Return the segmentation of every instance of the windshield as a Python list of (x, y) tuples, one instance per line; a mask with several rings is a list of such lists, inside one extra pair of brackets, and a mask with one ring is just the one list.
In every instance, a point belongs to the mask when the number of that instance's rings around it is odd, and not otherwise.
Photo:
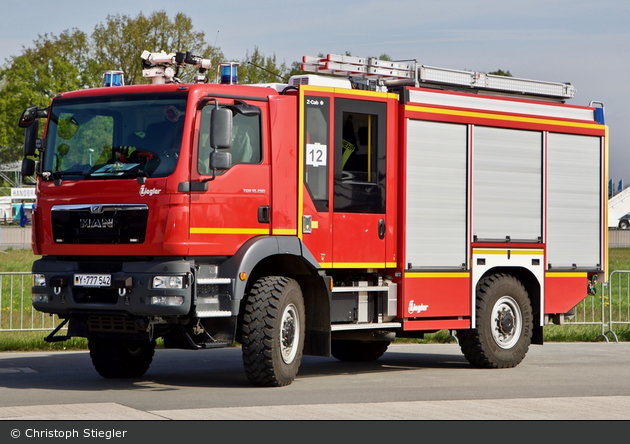
[(176, 93), (121, 95), (75, 99), (58, 99), (53, 103), (47, 135), (47, 147), (44, 153), (43, 171), (51, 173), (52, 178), (91, 179), (104, 179), (138, 177), (166, 177), (174, 171), (179, 156), (185, 113), (187, 92)]

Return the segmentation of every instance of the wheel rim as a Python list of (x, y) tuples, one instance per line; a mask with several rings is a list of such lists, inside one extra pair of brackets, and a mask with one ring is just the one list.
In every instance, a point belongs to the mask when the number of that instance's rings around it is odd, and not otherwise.
[(507, 349), (511, 348), (517, 343), (520, 338), (522, 329), (522, 314), (519, 306), (515, 300), (509, 296), (502, 296), (495, 304), (492, 311), (493, 315), (492, 324), (492, 335), (496, 344), (503, 349)]
[(283, 361), (287, 364), (292, 363), (296, 356), (298, 349), (300, 331), (299, 330), (299, 315), (296, 307), (292, 303), (285, 308), (282, 316), (281, 325), (280, 350)]

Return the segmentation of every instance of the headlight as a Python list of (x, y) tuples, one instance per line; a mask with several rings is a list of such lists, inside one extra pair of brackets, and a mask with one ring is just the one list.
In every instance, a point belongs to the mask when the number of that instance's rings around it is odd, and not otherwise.
[(38, 287), (45, 287), (46, 285), (46, 280), (45, 275), (41, 274), (33, 274), (32, 277), (32, 285)]
[(153, 281), (152, 288), (157, 289), (182, 289), (184, 284), (184, 278), (181, 276), (154, 276)]

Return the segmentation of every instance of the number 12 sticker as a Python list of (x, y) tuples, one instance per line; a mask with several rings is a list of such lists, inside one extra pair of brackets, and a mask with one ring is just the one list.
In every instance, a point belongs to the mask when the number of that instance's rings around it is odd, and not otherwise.
[(327, 145), (315, 144), (306, 144), (306, 164), (312, 166), (318, 167), (319, 166), (327, 166)]

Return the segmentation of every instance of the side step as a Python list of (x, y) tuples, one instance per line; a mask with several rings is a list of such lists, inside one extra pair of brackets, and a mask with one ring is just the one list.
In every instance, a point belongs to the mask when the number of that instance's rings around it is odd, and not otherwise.
[(45, 342), (51, 343), (54, 342), (62, 342), (71, 339), (71, 336), (66, 335), (64, 336), (55, 336), (55, 334), (69, 322), (69, 318), (65, 318), (62, 323), (57, 326), (51, 333), (44, 338)]
[(220, 341), (205, 343), (201, 343), (199, 344), (195, 343), (188, 333), (181, 324), (176, 325), (180, 331), (185, 339), (192, 349), (203, 349), (222, 348), (230, 345), (226, 342), (218, 342)]

